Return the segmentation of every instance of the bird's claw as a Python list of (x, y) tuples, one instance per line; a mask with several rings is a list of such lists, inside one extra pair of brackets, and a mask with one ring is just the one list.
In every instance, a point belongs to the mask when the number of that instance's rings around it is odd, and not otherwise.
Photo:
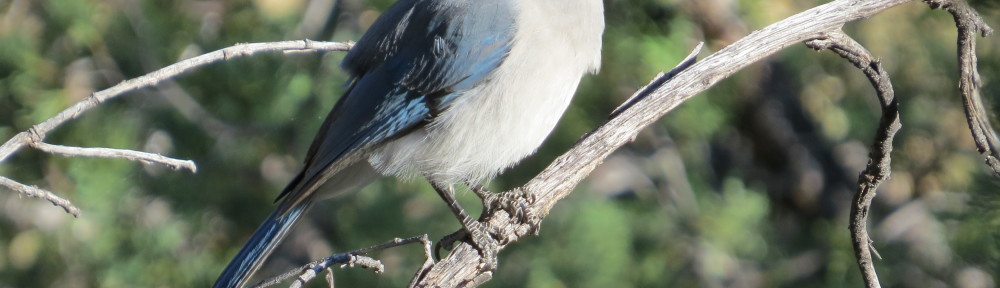
[(499, 249), (499, 243), (494, 239), (490, 235), (485, 224), (470, 219), (463, 224), (464, 228), (460, 230), (445, 236), (435, 245), (435, 256), (441, 259), (440, 254), (441, 249), (452, 250), (455, 242), (467, 238), (472, 246), (473, 246), (479, 251), (480, 255), (483, 259), (484, 271), (494, 271), (497, 266), (497, 260), (496, 253)]
[(469, 223), (465, 223), (465, 230), (469, 232), (468, 236), (472, 243), (471, 244), (477, 248), (482, 258), (482, 262), (485, 266), (485, 271), (494, 271), (498, 264), (496, 254), (499, 249), (499, 244), (489, 233), (485, 224), (481, 222), (471, 221)]
[(441, 254), (441, 249), (448, 250), (453, 250), (455, 242), (465, 238), (468, 234), (465, 229), (461, 229), (443, 237), (435, 244), (435, 257), (438, 259), (442, 259)]
[(540, 227), (536, 221), (532, 221), (534, 217), (531, 211), (529, 202), (531, 201), (530, 196), (523, 193), (513, 192), (493, 193), (486, 188), (480, 185), (470, 185), (470, 190), (477, 194), (482, 201), (484, 208), (479, 220), (484, 220), (491, 216), (497, 211), (502, 210), (508, 213), (512, 217), (516, 218), (520, 223), (527, 224), (532, 234), (536, 234)]

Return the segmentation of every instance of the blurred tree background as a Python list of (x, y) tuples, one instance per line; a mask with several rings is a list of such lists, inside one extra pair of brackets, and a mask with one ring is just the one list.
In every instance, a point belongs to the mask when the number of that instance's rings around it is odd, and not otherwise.
[[(849, 202), (880, 115), (873, 90), (860, 72), (830, 52), (817, 53), (799, 44), (751, 67), (679, 107), (609, 159), (545, 220), (540, 236), (517, 243), (501, 255), (499, 271), (485, 287), (857, 287), (863, 285), (852, 252), (846, 221)], [(197, 174), (119, 160), (60, 157), (25, 149), (0, 166), (0, 175), (55, 191), (77, 204), (84, 213), (76, 219), (45, 202), (0, 190), (0, 287), (207, 287), (273, 207), (272, 200), (297, 169), (322, 119), (341, 93), (346, 78), (337, 66), (344, 53), (257, 56), (216, 64), (146, 90), (107, 103), (55, 131), (48, 143), (137, 149), (195, 161), (200, 166)], [(950, 15), (914, 1), (844, 28), (881, 59), (894, 80), (904, 125), (897, 138), (891, 179), (882, 186), (872, 208), (870, 230), (883, 259), (875, 262), (885, 287), (996, 287), (1000, 275), (1000, 181), (991, 175), (974, 149), (963, 114), (956, 82), (955, 29)], [(0, 0), (0, 138), (4, 141), (94, 92), (189, 57), (238, 43), (302, 39), (355, 41), (392, 0), (179, 0)], [(611, 110), (659, 71), (671, 68), (700, 40), (713, 52), (758, 28), (828, 1), (647, 0), (607, 0), (604, 63), (600, 75), (586, 78), (565, 118), (538, 154), (491, 183), (495, 191), (522, 185), (585, 133), (602, 124)], [(261, 273), (269, 275), (337, 251), (353, 250), (391, 239), (429, 233), (434, 240), (460, 226), (425, 182), (384, 179), (355, 194), (318, 204)], [(389, 269), (383, 276), (361, 269), (336, 270), (337, 284), (346, 287), (403, 287), (423, 259), (419, 246), (407, 246), (375, 254)], [(1000, 36), (980, 41), (979, 60), (988, 101), (1000, 94)], [(1000, 6), (993, 0), (973, 2), (991, 25), (1000, 29)], [(474, 194), (459, 193), (466, 207), (479, 207)]]

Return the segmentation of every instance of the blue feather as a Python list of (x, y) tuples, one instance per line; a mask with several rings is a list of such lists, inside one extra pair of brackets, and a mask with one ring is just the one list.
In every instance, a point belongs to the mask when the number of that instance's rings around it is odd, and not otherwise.
[[(452, 101), (488, 78), (509, 53), (513, 39), (514, 19), (509, 1), (490, 1), (473, 4), (466, 0), (401, 0), (388, 9), (359, 41), (343, 61), (342, 67), (354, 76), (351, 88), (333, 109), (313, 143), (301, 176), (287, 187), (282, 196), (296, 194), (309, 195), (320, 185), (323, 173), (337, 173), (329, 170), (340, 160), (361, 149), (396, 138), (427, 122)], [(287, 204), (278, 210), (287, 209)]]
[(513, 38), (514, 16), (511, 1), (429, 0), (399, 0), (384, 13), (346, 56), (341, 67), (353, 76), (348, 90), (330, 112), (309, 149), (303, 170), (290, 182), (278, 197), (281, 202), (274, 213), (260, 226), (249, 241), (220, 276), (214, 287), (240, 287), (248, 280), (285, 236), (296, 221), (312, 204), (317, 190), (330, 178), (357, 161), (365, 161), (363, 152), (368, 148), (402, 136), (427, 123), (451, 102), (487, 79), (508, 55)]
[(250, 239), (226, 268), (213, 286), (213, 288), (241, 287), (249, 280), (253, 272), (260, 268), (264, 261), (278, 245), (294, 224), (311, 205), (312, 201), (308, 201), (281, 215), (276, 210), (258, 228)]

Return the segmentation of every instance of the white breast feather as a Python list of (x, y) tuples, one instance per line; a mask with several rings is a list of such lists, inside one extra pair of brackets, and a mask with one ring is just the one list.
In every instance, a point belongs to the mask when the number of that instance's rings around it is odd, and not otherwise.
[(368, 161), (383, 174), (402, 176), (424, 176), (433, 181), (445, 183), (479, 182), (490, 178), (534, 152), (552, 130), (566, 109), (583, 75), (588, 72), (596, 72), (600, 63), (601, 36), (604, 26), (601, 0), (514, 0), (518, 5), (517, 29), (510, 54), (487, 81), (454, 100), (431, 124), (374, 150)]

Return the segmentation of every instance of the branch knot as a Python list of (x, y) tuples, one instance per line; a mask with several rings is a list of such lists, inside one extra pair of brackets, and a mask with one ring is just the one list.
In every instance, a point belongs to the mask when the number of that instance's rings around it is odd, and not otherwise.
[(36, 147), (40, 142), (41, 144), (44, 138), (44, 134), (40, 132), (36, 125), (31, 127), (27, 130), (28, 141), (28, 145), (32, 147)]
[(91, 104), (92, 106), (96, 106), (102, 103), (104, 101), (98, 97), (97, 96), (96, 92), (92, 92), (87, 98), (87, 99)]

